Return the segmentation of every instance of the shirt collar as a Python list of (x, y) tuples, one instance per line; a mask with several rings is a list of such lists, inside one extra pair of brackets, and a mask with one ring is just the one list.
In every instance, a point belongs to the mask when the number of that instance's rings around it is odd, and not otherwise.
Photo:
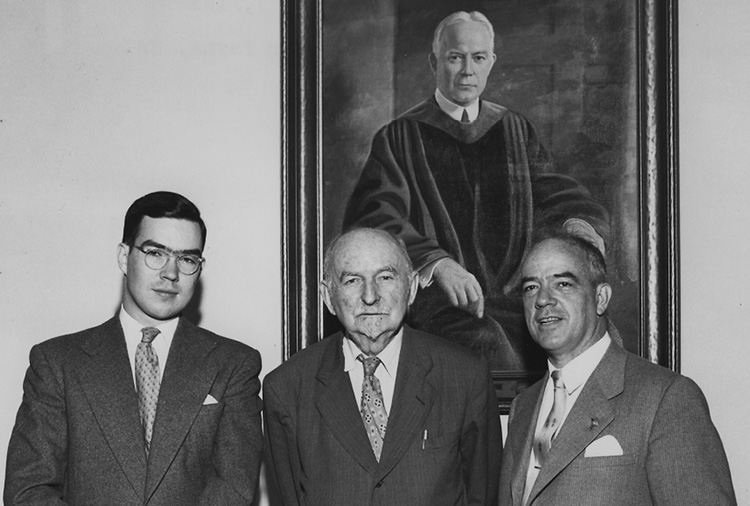
[[(393, 338), (390, 343), (376, 356), (381, 360), (383, 369), (391, 376), (395, 377), (403, 340), (403, 326)], [(356, 367), (362, 368), (361, 363), (356, 359), (362, 352), (353, 341), (344, 336), (343, 342), (344, 364), (344, 369), (347, 373)]]
[[(572, 394), (586, 382), (605, 354), (611, 342), (611, 339), (607, 331), (601, 339), (567, 364), (561, 369), (563, 382), (568, 395)], [(548, 360), (548, 367), (550, 372), (556, 369)]]
[[(119, 312), (119, 318), (126, 340), (136, 339), (140, 342), (142, 335), (141, 330), (145, 327), (130, 316), (122, 306)], [(167, 350), (173, 338), (180, 318), (176, 317), (154, 327), (160, 330), (160, 332), (156, 339), (163, 338), (167, 345)]]
[(472, 103), (467, 106), (461, 106), (451, 101), (445, 97), (439, 89), (436, 89), (435, 98), (441, 110), (451, 117), (453, 119), (460, 122), (464, 108), (467, 111), (470, 122), (473, 122), (478, 117), (479, 111), (479, 98), (475, 99)]

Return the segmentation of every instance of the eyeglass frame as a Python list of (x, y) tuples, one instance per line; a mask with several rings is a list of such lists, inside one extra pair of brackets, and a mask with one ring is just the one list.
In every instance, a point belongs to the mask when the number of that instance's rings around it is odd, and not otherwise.
[[(175, 258), (178, 271), (187, 276), (191, 276), (197, 273), (201, 270), (206, 259), (200, 255), (193, 253), (187, 253), (183, 251), (175, 251), (165, 246), (158, 244), (154, 244), (150, 241), (146, 241), (140, 246), (134, 245), (132, 246), (144, 254), (144, 264), (150, 269), (158, 271), (164, 268), (169, 262), (170, 258)], [(180, 267), (180, 260), (186, 257), (193, 257), (197, 259), (197, 268), (192, 272), (188, 273), (183, 271)], [(149, 257), (154, 257), (150, 253), (156, 251), (163, 252), (166, 256), (166, 259), (161, 267), (153, 267), (147, 262)], [(144, 249), (144, 247), (150, 247), (153, 249)]]

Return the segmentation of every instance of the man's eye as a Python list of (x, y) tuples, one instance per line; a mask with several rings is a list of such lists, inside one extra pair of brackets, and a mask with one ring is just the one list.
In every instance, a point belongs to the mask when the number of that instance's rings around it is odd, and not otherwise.
[(537, 288), (536, 285), (526, 285), (522, 287), (522, 292), (525, 293), (529, 293), (533, 291)]
[(154, 258), (159, 259), (160, 259), (166, 256), (166, 252), (162, 250), (157, 249), (153, 249), (146, 252), (146, 254)]
[(196, 257), (190, 256), (184, 256), (180, 258), (180, 261), (187, 265), (192, 266), (196, 266), (199, 262), (199, 261)]

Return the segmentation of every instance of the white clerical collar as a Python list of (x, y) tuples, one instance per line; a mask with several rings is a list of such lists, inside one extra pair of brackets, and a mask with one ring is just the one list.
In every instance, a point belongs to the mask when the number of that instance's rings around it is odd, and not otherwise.
[[(586, 382), (605, 354), (611, 342), (611, 339), (607, 331), (602, 338), (559, 370), (561, 371), (564, 385), (567, 393), (571, 395)], [(550, 372), (556, 369), (548, 360), (548, 367)]]
[[(391, 377), (395, 378), (403, 340), (403, 326), (383, 350), (377, 356), (380, 360), (385, 370)], [(356, 359), (362, 352), (353, 341), (346, 337), (343, 340), (344, 366), (345, 373), (356, 367), (362, 367), (361, 363)]]
[(472, 103), (467, 106), (461, 106), (451, 101), (444, 96), (439, 89), (436, 89), (435, 98), (441, 110), (450, 116), (454, 120), (461, 122), (463, 111), (466, 110), (468, 115), (469, 121), (472, 122), (478, 117), (479, 111), (479, 98), (475, 99)]

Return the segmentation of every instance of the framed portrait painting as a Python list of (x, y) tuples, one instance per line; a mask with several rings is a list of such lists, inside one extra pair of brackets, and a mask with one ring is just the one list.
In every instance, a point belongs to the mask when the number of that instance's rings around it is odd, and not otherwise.
[[(674, 370), (679, 370), (679, 301), (677, 197), (676, 1), (566, 0), (283, 0), (283, 316), (285, 358), (339, 329), (338, 323), (326, 310), (318, 294), (324, 248), (349, 225), (367, 223), (356, 216), (373, 198), (393, 199), (396, 192), (382, 192), (385, 181), (404, 186), (409, 203), (386, 203), (400, 210), (405, 227), (382, 226), (397, 234), (407, 227), (413, 235), (404, 237), (416, 267), (426, 268), (418, 258), (415, 233), (476, 276), (485, 294), (484, 330), (450, 334), (466, 317), (459, 309), (433, 313), (442, 293), (428, 271), (407, 322), (488, 355), (500, 406), (506, 412), (516, 394), (538, 379), (546, 369), (544, 354), (528, 335), (513, 285), (529, 234), (543, 213), (532, 199), (558, 201), (575, 193), (599, 207), (607, 223), (604, 248), (613, 295), (608, 311), (611, 334), (628, 350)], [(545, 154), (544, 176), (506, 177), (490, 181), (488, 164), (476, 161), (467, 178), (483, 179), (482, 204), (497, 210), (525, 194), (531, 219), (510, 211), (481, 211), (477, 193), (461, 196), (453, 171), (441, 176), (437, 167), (457, 155), (462, 164), (470, 156), (420, 132), (418, 142), (400, 140), (388, 123), (437, 105), (435, 68), (430, 62), (434, 33), (441, 20), (456, 11), (481, 12), (493, 26), (495, 61), (482, 94), (479, 110), (512, 111), (525, 133), (520, 146), (534, 145)], [(425, 175), (393, 183), (401, 164), (394, 162), (388, 177), (372, 178), (372, 166), (397, 157), (382, 153), (385, 138), (425, 167)], [(506, 159), (517, 147), (506, 134), (488, 144)], [(582, 205), (578, 200), (568, 206), (574, 214)], [(518, 236), (523, 238), (515, 250), (509, 246)], [(565, 188), (545, 194), (556, 183)], [(378, 191), (369, 194), (363, 190), (368, 184)], [(448, 217), (442, 221), (429, 213)]]

